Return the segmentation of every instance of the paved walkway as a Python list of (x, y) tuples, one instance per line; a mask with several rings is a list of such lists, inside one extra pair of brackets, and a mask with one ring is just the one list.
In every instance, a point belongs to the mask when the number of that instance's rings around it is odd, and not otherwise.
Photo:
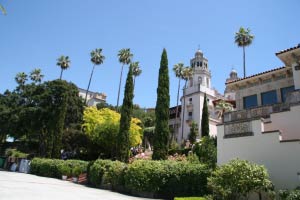
[(0, 200), (61, 200), (126, 200), (146, 200), (146, 198), (141, 198), (129, 196), (118, 193), (100, 189), (90, 188), (82, 185), (76, 184), (66, 181), (50, 178), (41, 177), (33, 175), (13, 172), (0, 171)]

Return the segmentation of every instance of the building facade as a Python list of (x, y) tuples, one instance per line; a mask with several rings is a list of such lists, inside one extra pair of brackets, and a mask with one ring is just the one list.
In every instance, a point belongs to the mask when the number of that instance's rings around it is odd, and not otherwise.
[(258, 164), (264, 165), (267, 169), (274, 184), (276, 189), (293, 189), (300, 185), (300, 160), (299, 156), (300, 148), (300, 126), (299, 122), (300, 116), (300, 45), (276, 53), (277, 57), (282, 60), (285, 66), (240, 79), (226, 82), (226, 90), (235, 93), (237, 111), (224, 113), (224, 122), (218, 125), (217, 150), (218, 164), (221, 165), (233, 159), (237, 158), (251, 161)]
[[(87, 106), (95, 106), (99, 103), (104, 103), (106, 102), (106, 98), (107, 96), (103, 93), (101, 93), (89, 91), (87, 95), (87, 103), (86, 101)], [(86, 90), (84, 89), (78, 88), (79, 92), (79, 96), (84, 99), (85, 99), (86, 94)]]
[[(193, 75), (188, 80), (185, 88), (183, 88), (183, 95), (181, 98), (181, 108), (180, 117), (177, 121), (169, 121), (173, 124), (178, 124), (178, 126), (174, 125), (176, 138), (178, 143), (182, 143), (183, 141), (188, 139), (189, 134), (190, 130), (190, 126), (193, 121), (198, 124), (199, 137), (201, 137), (201, 126), (202, 112), (205, 93), (207, 97), (207, 103), (210, 115), (209, 121), (210, 135), (214, 136), (217, 134), (217, 130), (216, 126), (220, 121), (217, 116), (214, 110), (213, 101), (217, 99), (224, 98), (219, 92), (212, 88), (211, 79), (211, 74), (208, 63), (208, 59), (204, 57), (202, 50), (197, 50), (194, 57), (190, 61), (190, 65), (193, 70)], [(173, 112), (175, 109), (173, 107)]]

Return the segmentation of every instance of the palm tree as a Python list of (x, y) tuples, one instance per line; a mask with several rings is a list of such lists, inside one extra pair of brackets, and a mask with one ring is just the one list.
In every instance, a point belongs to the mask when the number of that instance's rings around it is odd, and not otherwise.
[(72, 61), (70, 61), (68, 56), (62, 56), (64, 55), (60, 56), (57, 60), (57, 64), (56, 65), (61, 67), (60, 81), (62, 78), (63, 70), (65, 70), (69, 68), (70, 66), (70, 62)]
[(243, 64), (244, 74), (244, 78), (246, 77), (246, 73), (245, 60), (245, 47), (251, 45), (254, 38), (254, 37), (255, 36), (250, 34), (250, 30), (249, 28), (245, 29), (242, 27), (240, 27), (239, 32), (236, 32), (235, 35), (235, 43), (236, 43), (238, 47), (243, 47)]
[(120, 64), (121, 62), (122, 64), (122, 65), (120, 77), (118, 93), (117, 102), (117, 109), (119, 105), (119, 99), (121, 84), (122, 78), (123, 68), (125, 64), (128, 65), (130, 63), (133, 56), (133, 54), (131, 54), (130, 49), (131, 48), (124, 49), (124, 48), (120, 50), (118, 54)]
[(183, 67), (182, 74), (182, 79), (186, 80), (185, 81), (185, 84), (183, 92), (183, 106), (182, 111), (183, 109), (182, 114), (183, 112), (182, 128), (182, 140), (183, 138), (184, 125), (185, 107), (185, 92), (187, 84), (187, 82), (189, 79), (193, 74), (193, 69), (190, 67), (185, 67), (184, 69)]
[(142, 72), (141, 68), (140, 70), (139, 62), (133, 62), (129, 64), (132, 66), (134, 79), (133, 80), (133, 89), (135, 86), (135, 78), (141, 74)]
[(216, 112), (218, 115), (219, 120), (221, 117), (223, 121), (224, 120), (223, 117), (224, 117), (224, 113), (228, 111), (232, 111), (233, 109), (233, 108), (232, 104), (229, 103), (223, 100), (220, 100), (216, 105)]
[(182, 78), (182, 73), (184, 68), (184, 64), (182, 63), (177, 63), (179, 64), (175, 64), (173, 68), (173, 70), (175, 74), (175, 75), (178, 79), (178, 86), (177, 97), (176, 112), (175, 123), (177, 122), (178, 110), (179, 98), (180, 86), (181, 80), (183, 77)]
[(4, 7), (0, 4), (0, 9), (3, 14), (6, 15), (6, 11)]
[(86, 104), (87, 98), (87, 97), (90, 85), (94, 71), (95, 66), (97, 65), (101, 65), (103, 62), (105, 58), (106, 57), (102, 55), (102, 50), (101, 48), (93, 50), (90, 54), (91, 56), (91, 62), (94, 64), (92, 70), (89, 81), (88, 86), (86, 91), (85, 102)]
[(26, 77), (28, 77), (26, 73), (22, 72), (21, 72), (17, 73), (17, 74), (15, 78), (16, 83), (17, 82), (20, 87), (21, 85), (21, 87), (25, 85), (25, 82), (29, 79)]
[(30, 79), (36, 83), (41, 83), (42, 79), (44, 76), (45, 75), (41, 74), (41, 69), (35, 69), (31, 71), (30, 74)]

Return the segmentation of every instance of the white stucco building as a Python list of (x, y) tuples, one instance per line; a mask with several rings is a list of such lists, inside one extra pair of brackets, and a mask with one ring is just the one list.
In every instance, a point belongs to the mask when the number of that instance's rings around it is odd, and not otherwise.
[[(101, 93), (89, 91), (87, 95), (87, 103), (86, 101), (87, 106), (95, 106), (99, 103), (104, 103), (106, 102), (106, 98), (107, 96), (103, 93)], [(86, 90), (84, 89), (78, 88), (79, 92), (79, 96), (84, 100), (86, 95)]]
[[(180, 117), (178, 119), (177, 124), (180, 123), (178, 127), (176, 128), (175, 133), (178, 143), (182, 143), (183, 141), (187, 139), (190, 131), (190, 126), (193, 121), (197, 123), (199, 132), (199, 137), (201, 137), (201, 123), (204, 95), (206, 94), (207, 98), (207, 102), (210, 115), (209, 124), (210, 131), (210, 135), (217, 135), (217, 130), (216, 126), (220, 121), (217, 117), (216, 113), (214, 112), (213, 101), (217, 99), (224, 98), (221, 94), (212, 87), (211, 78), (211, 71), (210, 71), (207, 58), (205, 58), (201, 50), (197, 50), (194, 57), (190, 61), (190, 65), (193, 70), (193, 76), (188, 80), (186, 88), (183, 89), (183, 95), (181, 99)], [(176, 124), (175, 119), (171, 119), (169, 124)], [(170, 112), (174, 112), (177, 107), (172, 108)]]
[(300, 44), (296, 46), (276, 53), (277, 57), (282, 60), (285, 66), (240, 79), (226, 82), (226, 89), (228, 92), (235, 93), (237, 111), (224, 113), (224, 123), (218, 125), (217, 132), (217, 148), (218, 164), (221, 165), (233, 159), (237, 158), (251, 161), (265, 166), (276, 189), (293, 189), (300, 185), (300, 101)]

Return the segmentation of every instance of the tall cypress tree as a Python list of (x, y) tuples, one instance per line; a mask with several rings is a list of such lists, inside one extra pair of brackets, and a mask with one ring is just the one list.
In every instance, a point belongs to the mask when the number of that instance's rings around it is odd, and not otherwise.
[(207, 136), (209, 136), (209, 114), (208, 110), (207, 101), (206, 92), (204, 98), (202, 113), (201, 126), (201, 133), (202, 137)]
[(125, 87), (125, 91), (124, 95), (123, 104), (121, 108), (121, 113), (120, 126), (118, 135), (117, 140), (117, 151), (116, 153), (117, 159), (123, 162), (128, 162), (129, 158), (129, 152), (130, 148), (129, 141), (129, 132), (132, 113), (133, 107), (133, 96), (134, 98), (133, 89), (133, 79), (132, 66), (130, 66), (128, 73)]
[(156, 123), (154, 137), (153, 141), (154, 149), (153, 155), (152, 158), (154, 160), (159, 160), (166, 159), (167, 157), (168, 148), (169, 130), (169, 124), (168, 126), (169, 118), (169, 106), (170, 102), (169, 89), (169, 85), (168, 64), (167, 53), (165, 49), (164, 48), (161, 58), (159, 73), (158, 82), (157, 95), (157, 99), (155, 112), (156, 116)]

